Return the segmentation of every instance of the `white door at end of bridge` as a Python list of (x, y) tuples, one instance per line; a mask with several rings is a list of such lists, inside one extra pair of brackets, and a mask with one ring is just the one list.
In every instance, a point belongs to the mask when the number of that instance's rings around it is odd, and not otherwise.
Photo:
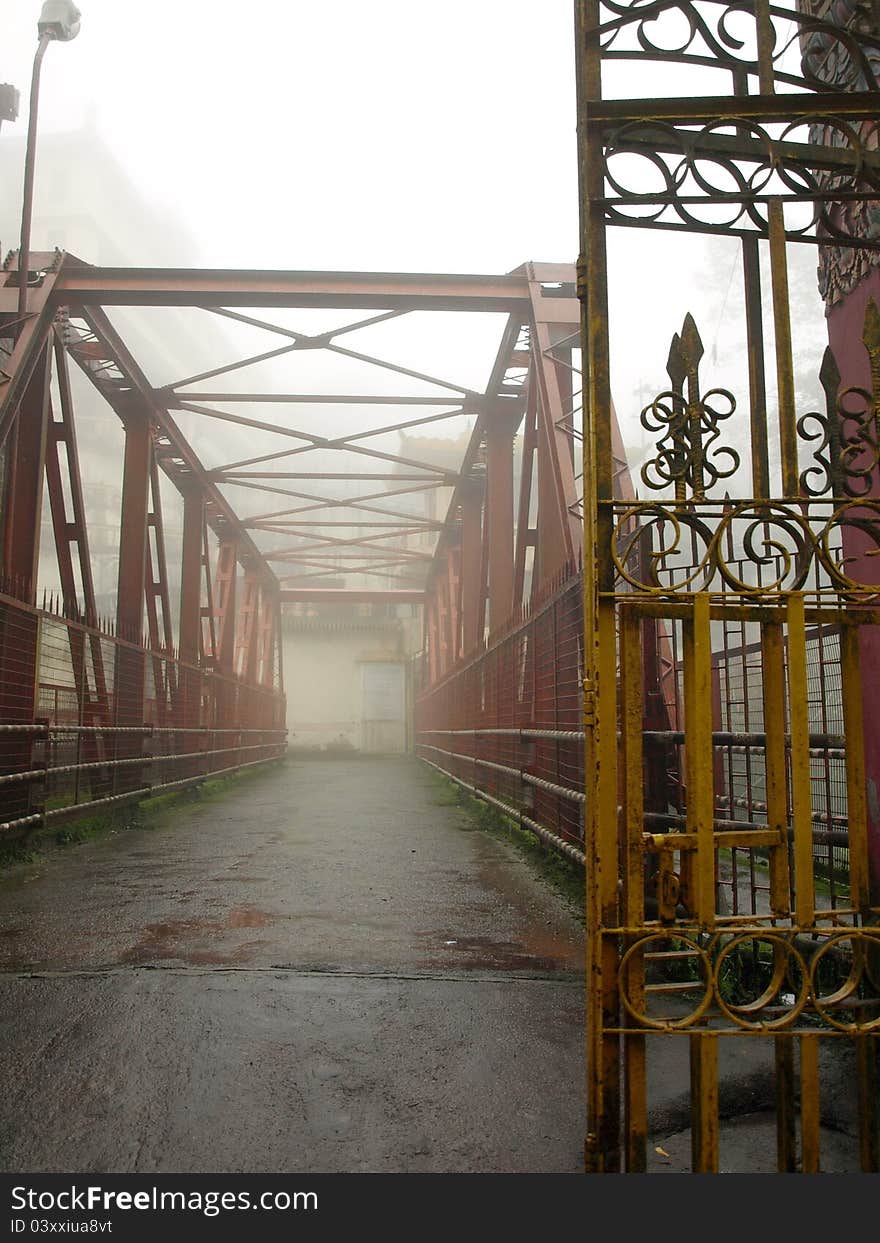
[(407, 726), (406, 666), (402, 662), (366, 661), (361, 663), (361, 750), (370, 753), (403, 753), (407, 745)]

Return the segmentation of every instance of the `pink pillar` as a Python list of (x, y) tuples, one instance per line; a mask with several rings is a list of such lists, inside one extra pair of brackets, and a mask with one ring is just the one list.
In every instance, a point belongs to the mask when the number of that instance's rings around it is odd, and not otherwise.
[[(860, 652), (863, 693), (868, 816), (868, 845), (870, 861), (872, 901), (880, 901), (880, 696), (876, 693), (880, 683), (880, 626), (863, 626), (860, 631)], [(853, 385), (872, 390), (869, 358), (862, 341), (866, 308), (870, 297), (880, 306), (880, 267), (874, 267), (849, 293), (831, 307), (828, 314), (829, 341), (841, 376), (841, 391)], [(855, 559), (848, 568), (854, 578), (863, 582), (880, 584), (880, 558), (866, 556), (870, 542), (859, 532), (844, 528), (844, 554)], [(873, 477), (871, 495), (880, 497), (880, 470)]]

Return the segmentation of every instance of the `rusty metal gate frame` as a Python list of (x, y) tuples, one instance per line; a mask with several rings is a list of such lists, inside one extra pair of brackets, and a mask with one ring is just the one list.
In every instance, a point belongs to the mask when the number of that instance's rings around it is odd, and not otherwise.
[[(854, 1042), (862, 1170), (878, 1169), (877, 1032), (880, 1028), (880, 893), (870, 870), (861, 648), (880, 619), (871, 554), (879, 548), (880, 313), (870, 301), (864, 323), (868, 386), (838, 376), (829, 350), (821, 377), (829, 405), (813, 425), (795, 406), (786, 245), (798, 241), (863, 257), (880, 243), (866, 233), (859, 208), (880, 198), (878, 159), (879, 5), (806, 0), (796, 6), (714, 0), (576, 0), (581, 248), (578, 271), (585, 373), (584, 574), (584, 694), (587, 890), (587, 1171), (645, 1171), (647, 1128), (646, 1044), (656, 1038), (689, 1041), (693, 1171), (714, 1172), (719, 1164), (718, 1041), (746, 1037), (772, 1041), (776, 1070), (777, 1169), (820, 1170), (820, 1045), (833, 1037)], [(656, 443), (641, 482), (657, 499), (614, 499), (606, 234), (610, 224), (741, 238), (749, 359), (750, 491), (730, 499), (721, 490), (738, 463), (722, 434), (736, 400), (700, 381), (700, 335), (690, 317), (672, 341), (667, 388), (641, 414)], [(839, 631), (848, 832), (849, 900), (830, 908), (816, 899), (809, 722), (806, 637), (812, 627)], [(760, 750), (768, 789), (761, 823), (718, 820), (719, 723), (712, 699), (712, 630), (733, 622), (758, 634), (764, 731), (743, 744)], [(654, 99), (603, 99), (603, 66), (622, 59), (726, 70), (732, 87), (728, 95)], [(717, 867), (723, 850), (763, 853), (769, 868), (767, 909), (733, 915), (718, 908)], [(644, 737), (649, 694), (673, 706), (670, 736), (678, 804), (650, 778), (652, 753)], [(767, 421), (759, 247), (769, 252), (778, 424)], [(649, 668), (649, 624), (677, 635), (682, 653), (680, 695)], [(661, 190), (626, 189), (609, 169), (610, 155), (622, 152), (660, 170)], [(700, 218), (700, 205), (734, 205), (724, 226)], [(728, 980), (752, 963), (751, 991), (731, 993)], [(663, 43), (664, 19), (678, 19), (679, 39)], [(779, 483), (767, 460), (771, 438), (779, 450)], [(806, 226), (790, 217), (792, 203), (813, 211)], [(685, 964), (687, 980), (670, 985), (669, 967)]]

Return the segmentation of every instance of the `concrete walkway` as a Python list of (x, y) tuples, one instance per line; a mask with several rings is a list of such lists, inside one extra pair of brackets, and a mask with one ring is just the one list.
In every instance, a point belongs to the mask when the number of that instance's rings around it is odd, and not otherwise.
[(403, 758), (288, 762), (240, 783), (231, 794), (178, 809), (157, 824), (78, 845), (7, 873), (0, 883), (0, 1078), (5, 1085), (0, 1120), (0, 1169), (7, 1171), (523, 1171), (579, 1172), (584, 1131), (582, 933), (571, 911), (507, 844), (474, 829), (459, 808), (443, 804), (435, 776), (416, 761)]

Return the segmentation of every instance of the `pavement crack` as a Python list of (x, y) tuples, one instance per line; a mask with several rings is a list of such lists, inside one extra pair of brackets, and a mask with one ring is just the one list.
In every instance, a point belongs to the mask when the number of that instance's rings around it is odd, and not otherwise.
[(413, 982), (424, 981), (481, 984), (492, 983), (536, 983), (583, 987), (583, 976), (573, 973), (519, 973), (515, 974), (464, 972), (403, 972), (317, 967), (297, 967), (286, 964), (272, 964), (264, 966), (232, 966), (194, 967), (183, 965), (141, 965), (135, 966), (100, 966), (89, 968), (18, 970), (0, 970), (0, 980), (32, 981), (60, 979), (88, 979), (161, 975), (188, 977), (241, 976), (287, 976), (295, 978), (337, 978)]

